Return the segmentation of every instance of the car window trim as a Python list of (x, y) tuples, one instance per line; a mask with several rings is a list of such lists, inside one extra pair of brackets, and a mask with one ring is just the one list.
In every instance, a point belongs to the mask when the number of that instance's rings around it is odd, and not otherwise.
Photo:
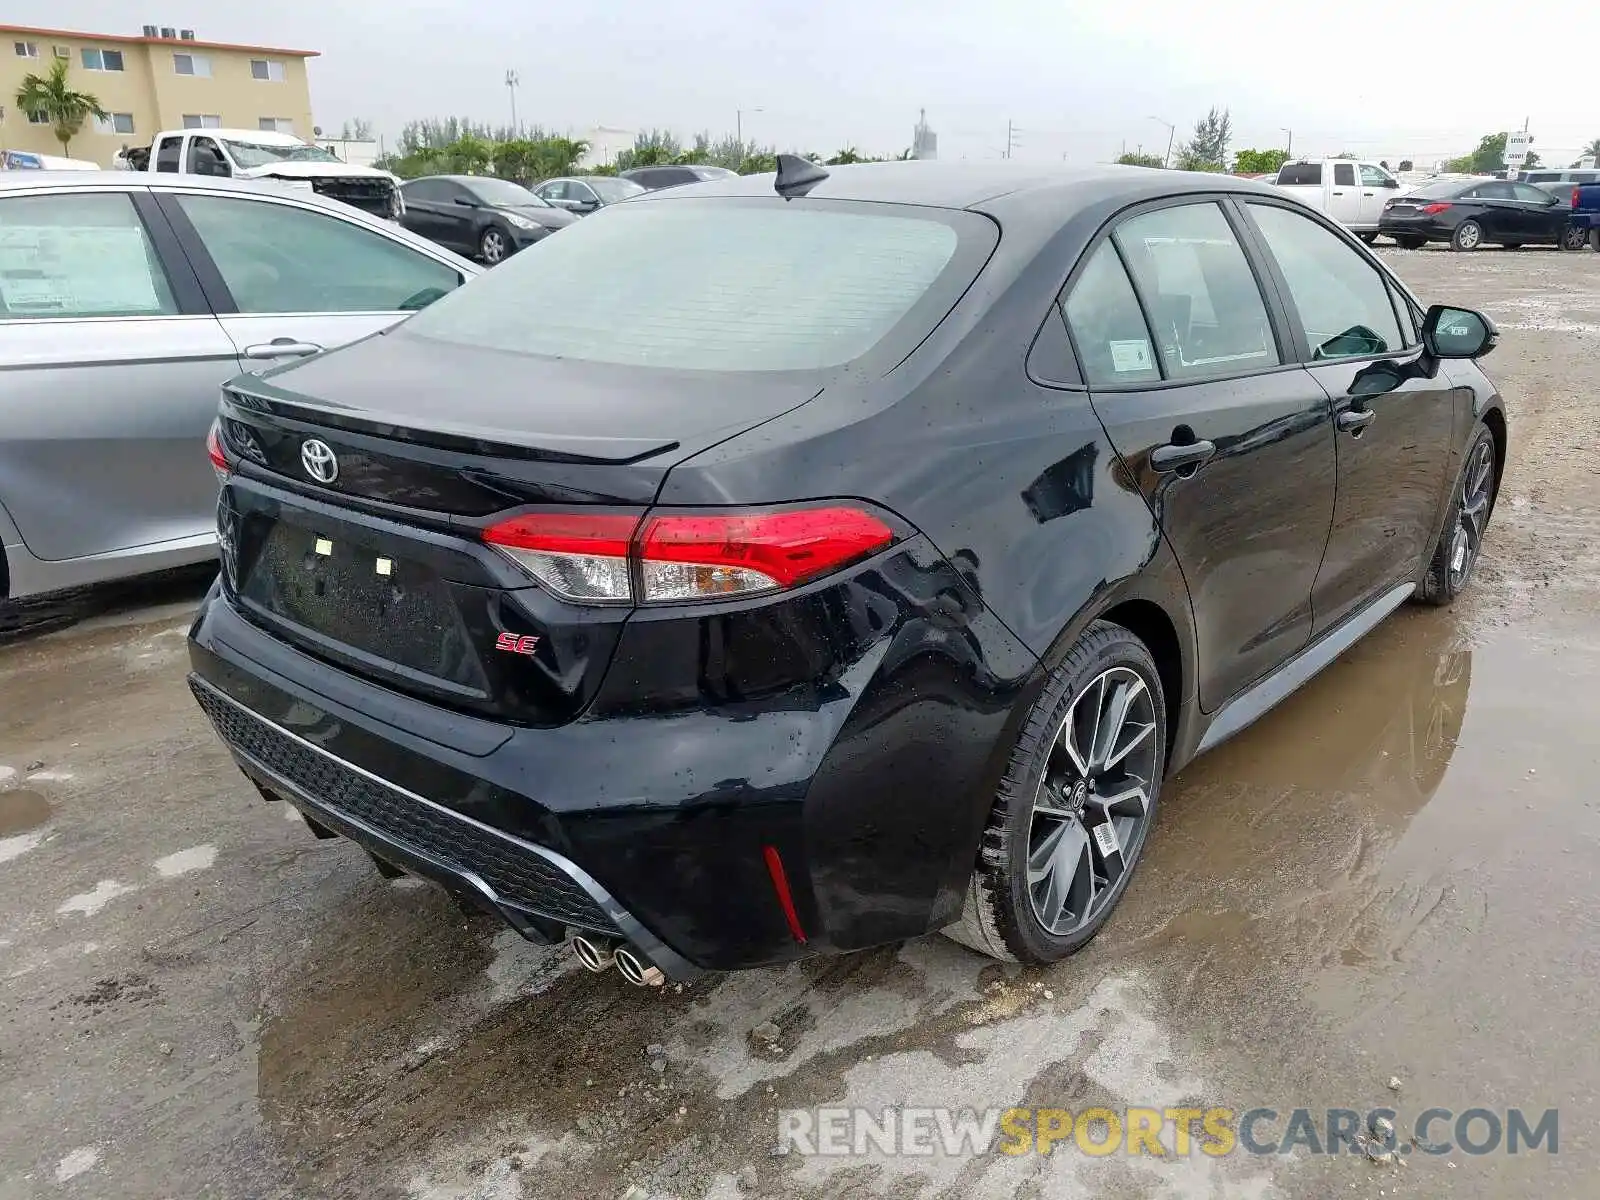
[[(1318, 359), (1314, 357), (1297, 307), (1293, 306), (1291, 293), (1276, 261), (1248, 209), (1250, 205), (1258, 204), (1284, 209), (1319, 225), (1343, 241), (1373, 270), (1406, 300), (1415, 304), (1415, 299), (1394, 274), (1347, 230), (1316, 212), (1278, 198), (1252, 195), (1233, 197), (1241, 211), (1241, 219), (1248, 222), (1252, 237), (1257, 239), (1265, 264), (1282, 296), (1299, 360), (1297, 366), (1318, 367), (1345, 363), (1358, 364), (1401, 359), (1420, 349), (1420, 341), (1397, 350), (1370, 355)], [(1421, 320), (1414, 316), (1411, 324), (1420, 330)], [(1404, 324), (1396, 313), (1397, 323), (1404, 335)]]
[(1267, 286), (1252, 227), (1243, 226), (1231, 208), (1235, 193), (1207, 191), (1169, 195), (1132, 204), (1112, 214), (1090, 238), (1053, 300), (1066, 327), (1081, 380), (1083, 359), (1070, 320), (1066, 319), (1065, 300), (1103, 240), (1110, 240), (1132, 288), (1153, 350), (1156, 344), (1145, 299), (1113, 234), (1124, 221), (1152, 211), (1201, 203), (1217, 203), (1248, 262), (1264, 304), (1280, 362), (1250, 370), (1191, 378), (1169, 378), (1159, 353), (1155, 355), (1162, 378), (1121, 384), (1051, 384), (1064, 390), (1084, 390), (1095, 394), (1149, 391), (1246, 379), (1302, 368), (1295, 353), (1286, 311), (1275, 289)]
[(162, 272), (177, 311), (170, 313), (45, 317), (0, 315), (0, 324), (12, 326), (24, 323), (55, 325), (70, 321), (83, 322), (173, 320), (212, 316), (213, 312), (178, 240), (155, 202), (151, 189), (140, 182), (92, 187), (62, 186), (19, 189), (0, 192), (0, 199), (85, 195), (122, 195), (127, 197), (155, 255), (157, 266)]
[(292, 197), (267, 196), (221, 189), (179, 188), (167, 190), (151, 190), (169, 220), (206, 295), (218, 316), (271, 316), (278, 317), (313, 316), (394, 315), (408, 310), (375, 310), (358, 313), (347, 310), (332, 310), (315, 312), (241, 313), (209, 251), (179, 202), (182, 196), (207, 196), (295, 208), (351, 225), (383, 238), (453, 271), (460, 278), (457, 287), (463, 286), (473, 278), (443, 256), (391, 235), (388, 231), (314, 205), (299, 202)]

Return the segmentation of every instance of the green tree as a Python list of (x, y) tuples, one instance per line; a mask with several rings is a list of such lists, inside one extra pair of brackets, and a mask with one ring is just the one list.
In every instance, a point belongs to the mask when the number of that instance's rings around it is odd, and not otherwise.
[(1468, 154), (1448, 160), (1445, 165), (1445, 170), (1452, 173), (1491, 174), (1503, 168), (1508, 134), (1504, 133), (1483, 135), (1476, 150)]
[(1530, 150), (1526, 156), (1522, 165), (1525, 168), (1532, 168), (1540, 165), (1540, 159), (1538, 153)]
[(368, 120), (361, 118), (345, 121), (342, 126), (340, 136), (341, 140), (350, 140), (365, 141), (373, 139), (374, 131), (372, 123)]
[(1137, 152), (1125, 152), (1115, 160), (1117, 164), (1153, 168), (1161, 168), (1164, 164), (1160, 155)]
[(1237, 152), (1234, 169), (1237, 174), (1251, 175), (1275, 173), (1289, 158), (1287, 151), (1280, 149), (1242, 149)]
[(106, 119), (108, 115), (95, 95), (74, 89), (68, 79), (69, 60), (57, 58), (44, 76), (32, 73), (25, 76), (15, 96), (15, 103), (24, 114), (47, 117), (62, 147), (63, 155), (67, 154), (71, 139), (78, 134), (88, 117)]
[(828, 159), (825, 165), (846, 165), (858, 163), (865, 161), (855, 147), (848, 146), (837, 151), (832, 157)]
[(1177, 167), (1184, 170), (1221, 172), (1226, 168), (1228, 148), (1232, 133), (1230, 112), (1226, 108), (1220, 111), (1214, 107), (1196, 125), (1194, 133), (1190, 140), (1178, 149)]
[(619, 153), (617, 157), (618, 170), (625, 170), (638, 167), (673, 164), (684, 152), (684, 148), (678, 138), (670, 130), (653, 129), (636, 134), (634, 146)]
[(1399, 162), (1398, 169), (1401, 172), (1408, 172), (1414, 169), (1412, 160), (1404, 159)]

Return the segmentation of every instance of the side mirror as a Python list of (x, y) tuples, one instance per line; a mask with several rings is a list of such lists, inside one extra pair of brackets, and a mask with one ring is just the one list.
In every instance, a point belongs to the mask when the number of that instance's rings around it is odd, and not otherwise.
[(581, 213), (590, 213), (596, 210), (599, 206), (598, 200), (594, 199), (587, 199), (574, 202), (574, 211)]
[(1490, 353), (1498, 341), (1498, 329), (1486, 315), (1470, 310), (1434, 304), (1427, 311), (1422, 332), (1424, 345), (1429, 354), (1438, 359), (1474, 359)]
[(1397, 189), (1401, 186), (1399, 181), (1393, 178), (1387, 178), (1382, 185), (1385, 189)]
[(479, 207), (479, 203), (475, 198), (463, 196), (459, 196), (455, 198), (455, 203), (462, 206), (475, 208)]

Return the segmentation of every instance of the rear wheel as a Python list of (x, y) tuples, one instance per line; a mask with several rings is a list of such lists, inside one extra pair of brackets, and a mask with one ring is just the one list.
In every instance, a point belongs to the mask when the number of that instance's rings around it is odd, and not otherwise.
[(1403, 249), (1414, 250), (1422, 248), (1428, 240), (1424, 237), (1413, 235), (1395, 236), (1396, 243)]
[(1376, 232), (1362, 232), (1357, 235), (1366, 245), (1371, 245), (1376, 242), (1378, 235)]
[(1493, 436), (1487, 427), (1481, 427), (1466, 457), (1449, 513), (1417, 597), (1423, 603), (1439, 606), (1451, 604), (1467, 586), (1479, 557), (1483, 538), (1496, 496), (1497, 453)]
[(1600, 226), (1588, 232), (1588, 244), (1591, 250), (1600, 253)]
[(1466, 219), (1457, 226), (1452, 236), (1451, 243), (1452, 249), (1456, 251), (1473, 251), (1481, 247), (1483, 240), (1483, 231), (1481, 225), (1473, 219)]
[(1581, 251), (1587, 243), (1588, 237), (1585, 230), (1569, 226), (1563, 230), (1557, 244), (1562, 251)]
[(1166, 752), (1165, 704), (1159, 674), (1145, 645), (1122, 626), (1097, 621), (1071, 650), (1034, 705), (996, 795), (961, 918), (943, 931), (958, 942), (996, 958), (1037, 963), (1054, 962), (1076, 952), (1099, 932), (1128, 885), (1155, 817)]

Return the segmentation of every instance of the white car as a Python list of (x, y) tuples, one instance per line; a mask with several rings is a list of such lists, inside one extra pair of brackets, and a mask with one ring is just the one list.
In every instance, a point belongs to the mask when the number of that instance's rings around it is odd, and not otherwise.
[(1369, 243), (1376, 239), (1380, 217), (1387, 201), (1397, 195), (1401, 187), (1399, 180), (1379, 163), (1349, 159), (1332, 158), (1317, 160), (1301, 160), (1282, 164), (1274, 185), (1312, 207), (1321, 210)]

